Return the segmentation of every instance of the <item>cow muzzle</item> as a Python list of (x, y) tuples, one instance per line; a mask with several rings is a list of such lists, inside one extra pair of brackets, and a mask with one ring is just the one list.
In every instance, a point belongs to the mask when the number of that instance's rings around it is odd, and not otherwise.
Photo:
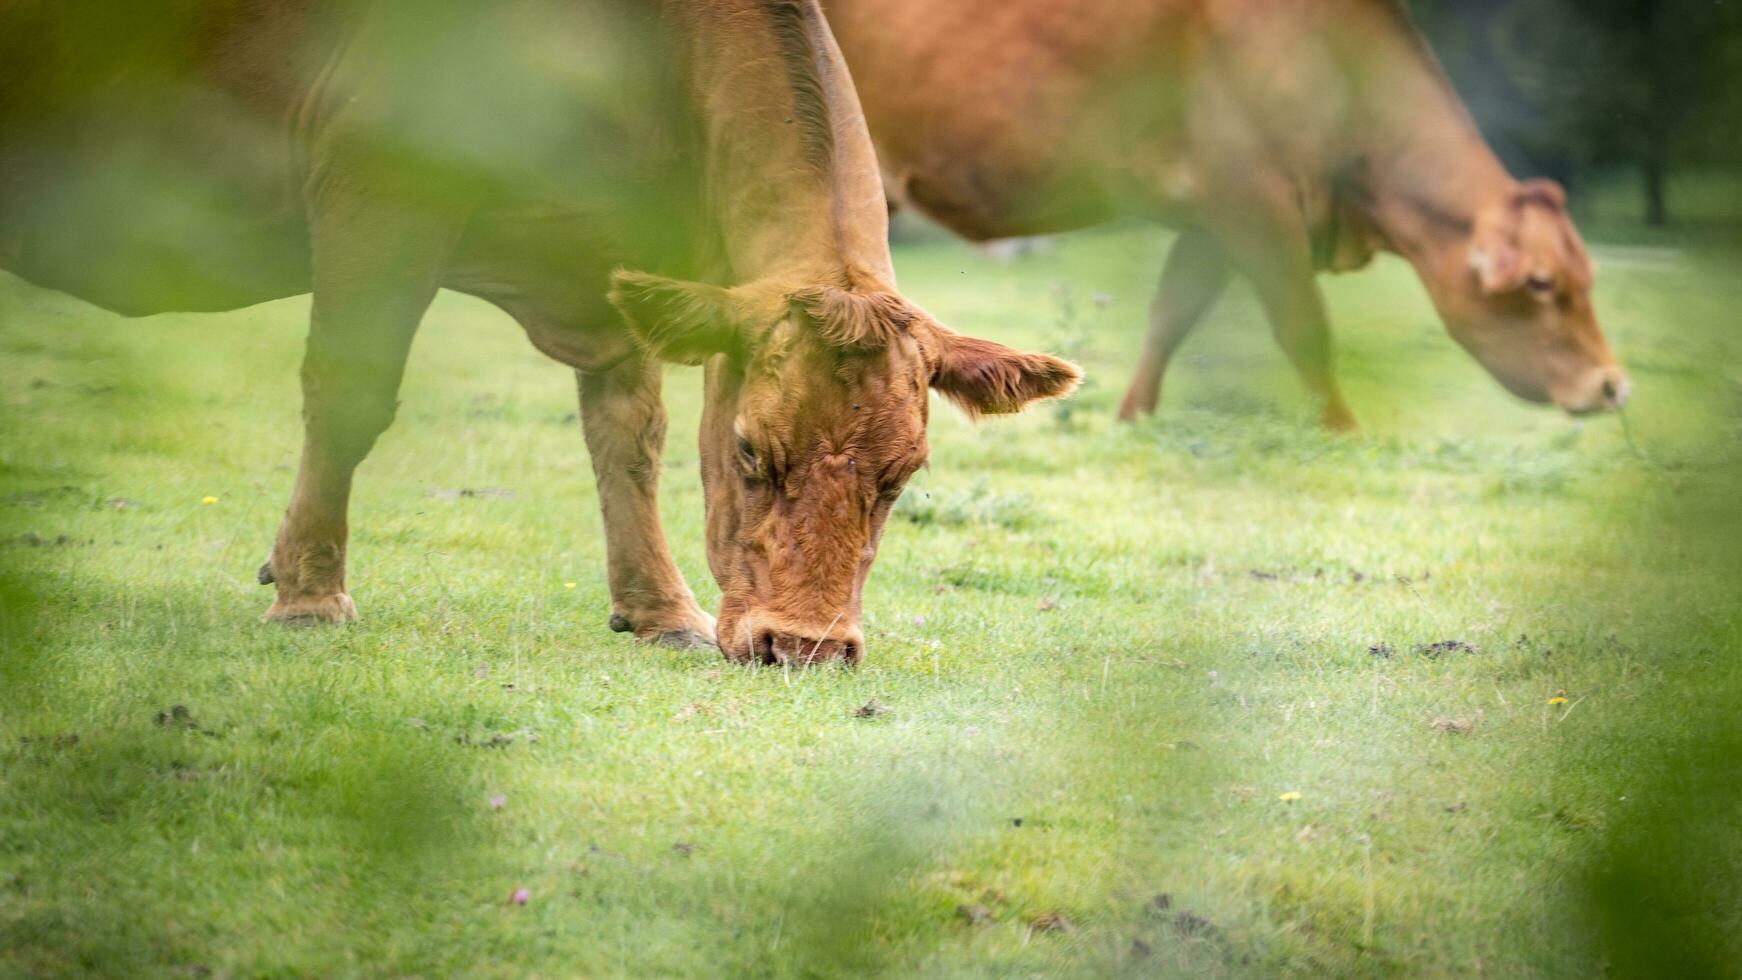
[(1620, 409), (1626, 404), (1631, 394), (1631, 385), (1624, 372), (1618, 367), (1610, 365), (1592, 369), (1581, 376), (1571, 390), (1564, 393), (1557, 393), (1555, 400), (1562, 409), (1573, 415), (1584, 415)]
[(768, 664), (803, 666), (823, 664), (838, 660), (849, 666), (856, 666), (864, 657), (864, 636), (857, 624), (841, 621), (811, 625), (789, 622), (780, 617), (753, 613), (743, 620), (740, 633), (747, 660)]

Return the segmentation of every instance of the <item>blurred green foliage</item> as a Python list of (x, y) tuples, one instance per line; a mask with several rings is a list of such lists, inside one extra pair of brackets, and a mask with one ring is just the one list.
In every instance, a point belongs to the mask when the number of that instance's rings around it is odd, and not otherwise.
[(1742, 167), (1742, 5), (1730, 0), (1410, 0), (1408, 4), (1487, 134), (1518, 171), (1550, 176), (1575, 186), (1622, 167), (1640, 181), (1642, 211), (1649, 224), (1708, 217), (1696, 207), (1673, 209), (1669, 177), (1676, 170), (1737, 170)]

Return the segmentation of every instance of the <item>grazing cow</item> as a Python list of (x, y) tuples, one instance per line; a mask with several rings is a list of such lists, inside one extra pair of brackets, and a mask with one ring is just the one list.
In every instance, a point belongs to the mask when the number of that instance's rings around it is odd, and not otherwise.
[[(869, 138), (846, 68), (813, 0), (514, 0), (499, 4), (458, 0), (192, 0), (167, 6), (108, 0), (73, 7), (28, 1), (0, 6), (0, 265), (124, 314), (226, 309), (312, 290), (312, 320), (303, 367), (305, 444), (290, 503), (260, 581), (277, 585), (268, 620), (346, 621), (356, 615), (344, 578), (352, 472), (391, 421), (409, 344), (438, 287), (479, 295), (512, 315), (540, 350), (575, 369), (606, 530), (613, 629), (672, 644), (715, 643), (732, 658), (804, 662), (861, 658), (860, 596), (890, 505), (925, 458), (928, 386), (975, 413), (1005, 413), (1072, 389), (1079, 372), (1066, 362), (951, 333), (897, 294), (887, 248), (885, 204)], [(701, 448), (709, 560), (724, 595), (717, 630), (672, 564), (658, 520), (656, 489), (665, 428), (659, 361), (707, 363)]]
[(1414, 266), (1453, 336), (1515, 395), (1577, 413), (1620, 407), (1629, 385), (1609, 352), (1591, 305), (1592, 267), (1556, 184), (1512, 179), (1493, 155), (1402, 9), (1390, 0), (827, 0), (823, 3), (856, 78), (892, 202), (911, 204), (970, 240), (1056, 232), (1135, 215), (1182, 228), (1162, 275), (1143, 355), (1118, 414), (1123, 420), (1154, 412), (1168, 359), (1237, 272), (1252, 282), (1277, 339), (1322, 407), (1324, 425), (1342, 431), (1356, 425), (1333, 379), (1327, 315), (1314, 273), (1359, 268), (1380, 248), (1398, 253)]

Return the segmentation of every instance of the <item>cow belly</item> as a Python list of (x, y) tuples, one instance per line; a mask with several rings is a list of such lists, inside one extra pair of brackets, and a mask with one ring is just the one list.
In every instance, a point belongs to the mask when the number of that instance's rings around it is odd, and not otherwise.
[(0, 266), (38, 285), (66, 292), (101, 307), (132, 317), (172, 311), (200, 312), (229, 310), (309, 291), (308, 241), (297, 222), (224, 224), (185, 216), (174, 222), (144, 221), (85, 213), (73, 218), (6, 231), (0, 251)]
[(908, 202), (959, 235), (974, 241), (1062, 232), (1106, 222), (1116, 215), (1114, 208), (1098, 182), (1082, 174), (1065, 172), (1017, 173), (989, 162), (981, 163), (960, 158), (895, 171), (899, 189), (898, 200)]
[(278, 167), (260, 168), (244, 153), (216, 151), (202, 160), (187, 152), (161, 152), (147, 140), (111, 140), (95, 146), (87, 139), (78, 144), (48, 143), (10, 147), (0, 167), (0, 265), (31, 281), (131, 316), (171, 311), (224, 311), (309, 290), (309, 242), (300, 209), (294, 208), (289, 175)]

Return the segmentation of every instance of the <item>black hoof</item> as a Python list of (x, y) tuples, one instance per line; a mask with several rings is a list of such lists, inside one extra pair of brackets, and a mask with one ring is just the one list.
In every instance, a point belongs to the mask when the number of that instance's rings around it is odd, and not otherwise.
[(274, 584), (275, 580), (270, 561), (262, 564), (257, 573), (257, 580), (260, 585), (269, 585)]
[(609, 622), (609, 628), (614, 632), (620, 633), (631, 632), (634, 627), (628, 619), (620, 614), (613, 613), (610, 617)]

